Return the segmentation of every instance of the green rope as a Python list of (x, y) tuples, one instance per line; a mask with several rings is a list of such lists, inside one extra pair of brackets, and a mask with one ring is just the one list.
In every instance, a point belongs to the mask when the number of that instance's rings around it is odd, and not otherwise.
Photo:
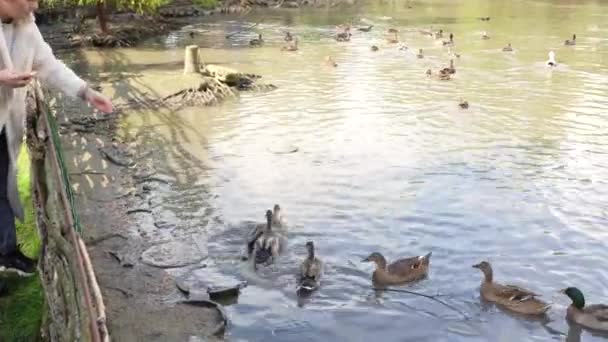
[(53, 141), (57, 157), (61, 175), (65, 189), (71, 208), (71, 213), (74, 224), (74, 228), (78, 233), (82, 233), (82, 227), (80, 223), (80, 219), (76, 209), (76, 202), (74, 198), (74, 195), (66, 166), (60, 139), (57, 122), (54, 115), (53, 116), (49, 105), (44, 99), (36, 102), (43, 105), (41, 109), (49, 123), (51, 138)]

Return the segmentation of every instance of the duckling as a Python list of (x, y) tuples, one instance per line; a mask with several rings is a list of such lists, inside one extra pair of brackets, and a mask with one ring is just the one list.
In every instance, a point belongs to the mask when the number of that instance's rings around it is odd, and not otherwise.
[(383, 255), (375, 251), (362, 261), (365, 262), (374, 262), (376, 265), (376, 269), (372, 276), (372, 280), (375, 285), (390, 285), (403, 284), (424, 278), (427, 275), (430, 262), (431, 252), (426, 255), (400, 259), (388, 265), (386, 260)]
[(449, 37), (449, 41), (443, 41), (443, 45), (446, 46), (453, 46), (454, 44), (454, 39), (453, 39), (454, 37), (452, 33), (450, 33)]
[(416, 55), (418, 59), (422, 59), (424, 58), (423, 51), (422, 49), (419, 49), (419, 53)]
[(550, 51), (548, 54), (549, 58), (546, 62), (546, 65), (550, 67), (556, 67), (557, 65), (557, 63), (555, 59), (555, 53), (554, 51)]
[(325, 65), (332, 67), (337, 67), (338, 65), (333, 59), (331, 56), (326, 56), (324, 61)]
[(465, 100), (464, 100), (461, 98), (459, 103), (459, 107), (462, 109), (468, 109), (469, 107), (469, 103)]
[(481, 36), (482, 40), (489, 40), (490, 38), (490, 37), (485, 30), (484, 32), (483, 30), (482, 37)]
[(298, 288), (299, 293), (305, 292), (303, 293), (314, 291), (319, 287), (320, 283), (320, 279), (323, 273), (323, 262), (318, 258), (315, 255), (314, 243), (312, 241), (308, 241), (306, 244), (308, 255), (306, 259), (301, 263), (300, 268), (300, 276)]
[(388, 37), (386, 38), (387, 42), (387, 43), (392, 44), (400, 43), (399, 42), (399, 38), (398, 40), (397, 32), (396, 34), (395, 32), (393, 37)]
[(440, 73), (445, 74), (455, 74), (456, 71), (454, 65), (454, 61), (452, 58), (450, 61), (450, 66), (440, 70)]
[(253, 39), (249, 42), (251, 46), (259, 46), (263, 45), (264, 41), (263, 42), (262, 34), (259, 34), (257, 39)]
[(507, 43), (509, 44), (501, 50), (504, 52), (512, 52), (513, 50), (512, 45), (511, 47), (511, 43)]
[(268, 264), (273, 262), (275, 258), (279, 256), (284, 250), (286, 243), (283, 236), (272, 230), (273, 211), (269, 210), (266, 212), (267, 224), (265, 229), (255, 241), (253, 252), (253, 264), (256, 269), (258, 264)]
[(293, 40), (293, 36), (292, 35), (288, 30), (285, 34), (284, 41), (289, 42), (290, 42)]
[(292, 43), (287, 45), (281, 48), (281, 51), (297, 51), (298, 49), (298, 38), (296, 37), (295, 36)]
[(371, 47), (371, 51), (375, 51), (374, 52), (379, 50), (378, 46), (374, 45), (372, 46)]
[(360, 27), (359, 26), (358, 31), (365, 32), (370, 32), (373, 27), (373, 25), (369, 25), (368, 27)]
[(564, 44), (568, 46), (571, 46), (576, 45), (576, 34), (573, 34), (572, 39), (573, 40), (565, 40)]
[(572, 300), (572, 304), (568, 307), (566, 317), (569, 320), (589, 329), (597, 331), (608, 332), (608, 305), (603, 304), (585, 305), (585, 301), (583, 293), (578, 288), (572, 287), (567, 288), (560, 291), (560, 292), (568, 296)]
[(544, 315), (549, 308), (550, 305), (536, 298), (538, 295), (530, 291), (514, 285), (504, 285), (493, 282), (493, 272), (490, 263), (486, 261), (479, 263), (472, 266), (481, 270), (484, 274), (484, 279), (481, 284), (480, 291), (481, 297), (487, 301), (500, 305), (507, 309), (517, 313), (529, 315)]

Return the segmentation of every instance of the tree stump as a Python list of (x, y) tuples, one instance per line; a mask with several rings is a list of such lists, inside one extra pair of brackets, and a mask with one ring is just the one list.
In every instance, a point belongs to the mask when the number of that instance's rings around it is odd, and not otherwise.
[(184, 70), (184, 74), (191, 73), (199, 73), (200, 71), (199, 48), (197, 45), (190, 45), (185, 48)]

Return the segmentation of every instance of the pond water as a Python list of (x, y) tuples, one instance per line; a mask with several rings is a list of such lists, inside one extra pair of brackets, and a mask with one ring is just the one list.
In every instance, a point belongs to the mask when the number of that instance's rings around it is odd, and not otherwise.
[[(583, 289), (589, 303), (607, 301), (608, 211), (605, 204), (608, 199), (608, 4), (601, 1), (525, 1), (437, 0), (423, 1), (378, 2), (348, 9), (260, 12), (241, 17), (206, 18), (178, 32), (149, 41), (142, 48), (119, 50), (128, 64), (102, 62), (91, 53), (90, 63), (109, 73), (179, 65), (185, 44), (200, 44), (203, 60), (263, 75), (263, 80), (279, 86), (276, 91), (242, 94), (240, 98), (217, 107), (187, 109), (176, 113), (134, 112), (124, 124), (125, 131), (148, 135), (146, 143), (158, 171), (175, 177), (156, 204), (178, 228), (209, 232), (208, 278), (250, 282), (236, 304), (226, 307), (232, 320), (231, 341), (371, 341), (540, 341), (555, 340), (594, 341), (603, 338), (570, 328), (564, 318), (569, 299), (557, 292), (568, 285)], [(263, 222), (265, 209), (281, 203), (288, 221), (289, 252), (275, 266), (256, 275), (239, 261), (246, 220)], [(375, 294), (369, 281), (374, 266), (359, 261), (375, 250), (390, 259), (433, 252), (429, 278), (403, 288), (436, 296), (465, 313), (467, 317), (432, 300), (402, 293)], [(482, 260), (492, 261), (496, 280), (522, 285), (540, 293), (553, 305), (545, 321), (523, 319), (479, 302), (480, 272), (470, 266)], [(321, 289), (303, 302), (295, 294), (295, 272), (310, 239), (327, 265)], [(431, 27), (455, 34), (456, 73), (450, 82), (428, 78), (424, 71), (449, 65), (448, 48), (417, 30)], [(332, 37), (334, 26), (354, 17), (374, 25), (370, 33), (354, 31), (351, 42), (337, 44)], [(279, 51), (285, 29), (300, 37), (300, 50), (294, 53)], [(385, 42), (384, 30), (395, 27), (407, 51)], [(544, 66), (549, 50), (555, 51), (559, 67), (550, 69)], [(266, 45), (250, 49), (247, 41), (262, 32)], [(258, 23), (254, 29), (227, 40), (225, 34)], [(323, 65), (324, 56), (333, 56), (338, 68)], [(465, 111), (457, 106), (461, 97), (471, 104)], [(577, 46), (563, 45), (576, 32)], [(416, 58), (417, 49), (424, 49), (424, 59)], [(515, 52), (501, 52), (510, 42)], [(492, 39), (480, 39), (484, 30)], [(279, 153), (296, 147), (297, 153)]]

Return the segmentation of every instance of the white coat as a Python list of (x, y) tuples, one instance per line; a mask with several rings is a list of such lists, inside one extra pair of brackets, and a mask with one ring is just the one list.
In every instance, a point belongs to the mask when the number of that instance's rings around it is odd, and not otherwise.
[[(71, 70), (55, 57), (50, 47), (44, 40), (36, 24), (33, 15), (24, 19), (14, 22), (13, 36), (10, 42), (6, 41), (4, 33), (0, 26), (0, 69), (7, 69), (19, 72), (37, 72), (36, 76), (42, 84), (61, 91), (67, 95), (73, 97), (80, 96), (86, 87), (86, 82), (81, 79)], [(5, 131), (11, 163), (8, 174), (7, 195), (15, 217), (23, 221), (24, 215), (23, 208), (20, 201), (17, 186), (17, 158), (23, 141), (26, 115), (26, 87), (20, 88), (15, 88), (0, 86), (0, 115), (6, 115)]]

